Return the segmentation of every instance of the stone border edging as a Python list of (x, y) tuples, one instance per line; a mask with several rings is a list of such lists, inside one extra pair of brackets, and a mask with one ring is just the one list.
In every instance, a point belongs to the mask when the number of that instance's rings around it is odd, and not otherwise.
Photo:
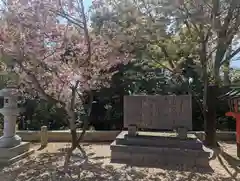
[[(87, 131), (85, 134), (83, 141), (90, 142), (110, 142), (114, 140), (120, 132), (121, 131)], [(71, 135), (69, 130), (63, 131), (48, 131), (48, 141), (51, 142), (70, 142), (71, 140)], [(40, 141), (41, 139), (41, 131), (17, 131), (17, 133), (15, 133), (21, 137), (23, 141), (27, 141), (31, 142), (32, 141)], [(81, 131), (78, 131), (78, 134), (81, 134)]]
[[(121, 131), (87, 131), (85, 135), (84, 140), (86, 142), (111, 142), (115, 140), (117, 136)], [(71, 137), (70, 132), (69, 130), (57, 130), (55, 131), (48, 131), (48, 141), (51, 142), (67, 142), (71, 141)], [(22, 138), (23, 141), (32, 142), (37, 142), (41, 140), (41, 131), (31, 131), (19, 130), (15, 133), (18, 135)], [(217, 134), (217, 139), (221, 141), (235, 141), (236, 139), (236, 132), (230, 131), (218, 131)], [(202, 131), (191, 131), (188, 133), (192, 133), (196, 135), (200, 140), (204, 140), (204, 132)], [(78, 130), (78, 134), (82, 133)], [(0, 134), (2, 134), (2, 131), (0, 131)]]
[[(217, 139), (217, 140), (222, 141), (236, 141), (236, 132), (232, 131), (217, 131), (216, 135)], [(204, 131), (190, 131), (190, 133), (192, 133), (196, 135), (200, 140), (204, 140), (205, 136)]]

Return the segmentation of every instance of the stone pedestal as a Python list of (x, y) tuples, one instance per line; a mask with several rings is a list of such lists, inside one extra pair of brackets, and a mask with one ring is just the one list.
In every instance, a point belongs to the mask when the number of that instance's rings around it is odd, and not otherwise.
[(3, 137), (5, 136), (0, 137), (0, 148), (10, 148), (15, 146), (20, 145), (21, 141), (21, 137), (17, 136), (19, 135), (15, 135), (11, 137)]
[(17, 161), (28, 156), (34, 152), (34, 150), (30, 149), (30, 143), (26, 142), (21, 142), (20, 144), (14, 147), (8, 148), (0, 148), (0, 154), (1, 152), (0, 159), (0, 164), (3, 165), (7, 165)]
[(191, 171), (193, 167), (198, 167), (204, 170), (211, 170), (209, 163), (209, 158), (210, 154), (212, 154), (210, 150), (205, 149), (201, 141), (193, 134), (188, 134), (186, 139), (181, 139), (177, 136), (175, 132), (143, 132), (139, 131), (137, 136), (129, 136), (127, 131), (124, 131), (119, 134), (114, 142), (110, 145), (111, 153), (111, 162), (114, 163), (128, 164), (130, 166), (150, 167), (154, 168), (169, 169), (173, 170), (175, 169), (179, 170), (180, 168), (187, 171)]
[(16, 123), (17, 117), (20, 111), (19, 111), (17, 103), (18, 93), (17, 89), (11, 88), (6, 88), (1, 90), (0, 91), (0, 96), (4, 97), (4, 105), (2, 109), (0, 109), (0, 113), (4, 116), (4, 124), (3, 135), (0, 139), (0, 163), (10, 163), (14, 160), (20, 159), (21, 158), (27, 155), (29, 148), (30, 143), (24, 143), (20, 142), (22, 141), (20, 137), (16, 134)]
[[(16, 146), (20, 144), (21, 142), (21, 138), (17, 135), (16, 134), (16, 130), (15, 132), (16, 126), (16, 122), (17, 116), (16, 112), (14, 113), (14, 111), (12, 112), (5, 109), (0, 110), (0, 111), (4, 116), (4, 124), (3, 135), (4, 136), (0, 137), (0, 148), (8, 148)], [(16, 115), (8, 115), (10, 114), (14, 114)]]

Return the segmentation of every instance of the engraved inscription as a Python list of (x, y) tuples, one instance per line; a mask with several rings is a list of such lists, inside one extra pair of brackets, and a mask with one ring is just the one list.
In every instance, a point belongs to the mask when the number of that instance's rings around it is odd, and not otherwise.
[(155, 129), (167, 129), (171, 130), (177, 127), (185, 127), (190, 130), (192, 129), (192, 112), (191, 99), (192, 99), (190, 95), (186, 95), (174, 96), (176, 95), (164, 96), (157, 95), (155, 96), (124, 96), (124, 127), (126, 128), (130, 125), (136, 125), (140, 128)]

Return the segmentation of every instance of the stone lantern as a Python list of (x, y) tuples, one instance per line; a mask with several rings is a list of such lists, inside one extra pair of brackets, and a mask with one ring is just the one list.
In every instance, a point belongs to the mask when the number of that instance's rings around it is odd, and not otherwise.
[(6, 83), (5, 88), (1, 89), (0, 92), (0, 96), (4, 98), (4, 103), (3, 108), (0, 109), (0, 113), (4, 116), (4, 122), (3, 135), (0, 139), (0, 163), (3, 164), (8, 164), (18, 160), (27, 156), (31, 153), (33, 152), (33, 150), (29, 150), (30, 148), (30, 143), (26, 142), (22, 142), (22, 139), (17, 135), (16, 134), (16, 123), (17, 117), (20, 112), (20, 110), (17, 103), (18, 101), (18, 95), (19, 97), (17, 86), (17, 75), (13, 72), (10, 70), (3, 69), (5, 70), (1, 70), (1, 78), (5, 80), (7, 79)]
[(11, 88), (5, 88), (1, 90), (0, 91), (0, 96), (4, 98), (4, 105), (2, 109), (0, 109), (0, 113), (4, 116), (4, 124), (3, 135), (4, 136), (0, 137), (0, 148), (6, 148), (13, 147), (21, 144), (21, 139), (18, 135), (14, 134), (16, 133), (16, 123), (17, 117), (20, 111), (19, 110), (17, 103), (18, 96), (18, 92), (17, 89)]

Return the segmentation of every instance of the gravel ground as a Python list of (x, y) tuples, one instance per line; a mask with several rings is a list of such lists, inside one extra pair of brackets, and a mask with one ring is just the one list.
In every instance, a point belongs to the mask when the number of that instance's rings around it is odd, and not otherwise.
[(222, 151), (216, 151), (213, 157), (210, 161), (210, 165), (213, 171), (210, 173), (201, 173), (194, 169), (186, 171), (166, 170), (158, 168), (147, 168), (131, 167), (124, 165), (110, 163), (110, 151), (109, 144), (84, 144), (84, 148), (88, 155), (89, 159), (86, 163), (82, 163), (82, 159), (76, 156), (72, 157), (70, 166), (69, 167), (71, 177), (63, 175), (63, 171), (64, 149), (70, 145), (66, 143), (49, 143), (46, 149), (40, 150), (37, 149), (41, 146), (38, 144), (33, 144), (32, 148), (36, 150), (34, 154), (25, 159), (13, 164), (10, 166), (2, 168), (0, 175), (0, 181), (80, 181), (137, 181), (180, 181), (184, 180), (189, 181), (191, 180), (196, 181), (228, 181), (233, 180), (240, 181), (240, 169), (238, 166), (240, 163), (236, 156), (236, 147), (234, 143), (221, 143)]

